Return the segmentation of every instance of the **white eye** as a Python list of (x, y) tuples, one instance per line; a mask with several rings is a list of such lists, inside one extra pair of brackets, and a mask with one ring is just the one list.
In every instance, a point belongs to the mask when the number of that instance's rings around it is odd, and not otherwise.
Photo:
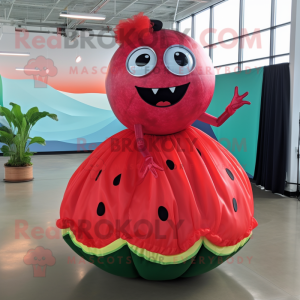
[(194, 55), (191, 50), (184, 46), (180, 45), (172, 45), (165, 51), (163, 59), (164, 59), (164, 63), (167, 69), (172, 73), (176, 75), (181, 76), (187, 75), (192, 72), (195, 68), (196, 64), (196, 60)]
[(131, 52), (127, 58), (126, 63), (126, 67), (128, 72), (132, 75), (138, 77), (146, 75), (152, 71), (155, 67), (157, 62), (157, 58), (156, 54), (152, 48), (144, 46), (143, 47), (139, 47), (135, 49)]

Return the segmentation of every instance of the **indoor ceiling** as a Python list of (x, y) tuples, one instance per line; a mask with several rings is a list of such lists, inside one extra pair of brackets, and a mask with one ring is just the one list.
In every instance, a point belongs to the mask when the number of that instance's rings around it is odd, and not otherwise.
[[(198, 9), (210, 5), (215, 0), (135, 0), (131, 1), (127, 0), (38, 0), (0, 0), (0, 22), (9, 25), (19, 25), (19, 27), (33, 26), (38, 27), (66, 27), (71, 29), (80, 28), (100, 29), (107, 26), (112, 27), (116, 25), (120, 19), (124, 19), (140, 12), (143, 12), (151, 18), (161, 20), (165, 22), (174, 20), (175, 15), (177, 20), (181, 15), (181, 18), (186, 11), (188, 14), (191, 9)], [(64, 18), (60, 18), (59, 13), (64, 10), (88, 13), (100, 13), (106, 15), (106, 20), (102, 21), (90, 21), (70, 20), (68, 21)]]

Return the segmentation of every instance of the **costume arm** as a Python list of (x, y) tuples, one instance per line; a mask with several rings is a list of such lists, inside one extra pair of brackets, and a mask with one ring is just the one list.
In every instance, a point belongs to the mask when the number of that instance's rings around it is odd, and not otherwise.
[(158, 176), (156, 169), (163, 171), (163, 169), (154, 162), (153, 158), (148, 150), (145, 142), (144, 137), (142, 126), (143, 125), (137, 124), (135, 124), (134, 127), (136, 140), (138, 149), (145, 159), (143, 164), (139, 172), (140, 177), (144, 178), (148, 172), (149, 171), (152, 173), (155, 178), (159, 177)]
[(138, 124), (135, 124), (134, 126), (135, 134), (137, 145), (137, 147), (139, 151), (145, 158), (151, 156), (147, 148), (145, 143), (144, 136), (142, 128), (142, 125)]
[(197, 119), (203, 122), (211, 125), (217, 127), (221, 126), (224, 122), (236, 112), (236, 110), (246, 104), (248, 105), (252, 104), (248, 101), (243, 101), (243, 100), (249, 93), (247, 92), (240, 96), (239, 97), (238, 91), (238, 87), (235, 87), (235, 90), (233, 98), (230, 104), (226, 107), (225, 111), (222, 115), (217, 118), (209, 114), (205, 113), (204, 113)]

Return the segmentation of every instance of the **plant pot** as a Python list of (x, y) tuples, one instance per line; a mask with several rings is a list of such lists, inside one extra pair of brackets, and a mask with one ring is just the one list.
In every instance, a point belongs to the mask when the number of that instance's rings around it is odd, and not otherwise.
[(32, 181), (33, 179), (33, 166), (19, 167), (14, 167), (4, 166), (5, 170), (5, 176), (4, 181), (7, 182), (21, 182)]

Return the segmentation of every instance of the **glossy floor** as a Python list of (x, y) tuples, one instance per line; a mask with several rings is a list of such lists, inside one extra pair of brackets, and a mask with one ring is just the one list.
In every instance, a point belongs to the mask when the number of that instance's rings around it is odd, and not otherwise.
[[(80, 259), (61, 238), (57, 239), (52, 237), (56, 232), (48, 227), (55, 227), (55, 222), (59, 215), (59, 208), (67, 182), (72, 174), (88, 154), (67, 154), (63, 155), (39, 156), (33, 157), (35, 181), (26, 183), (10, 184), (2, 182), (3, 174), (0, 179), (0, 299), (6, 300), (11, 299), (40, 299), (44, 300), (77, 299), (165, 299), (200, 299), (245, 300), (249, 299), (295, 300), (300, 298), (300, 202), (261, 190), (253, 185), (255, 203), (255, 216), (259, 225), (254, 231), (253, 239), (232, 259), (211, 272), (194, 278), (177, 280), (166, 282), (151, 282), (143, 280), (132, 280), (111, 275)], [(56, 260), (55, 265), (46, 267), (46, 277), (34, 277), (33, 266), (24, 264), (23, 259), (29, 249), (35, 249), (38, 245), (51, 250)], [(16, 227), (24, 228), (24, 234), (18, 234)], [(7, 160), (0, 157), (0, 166)]]

